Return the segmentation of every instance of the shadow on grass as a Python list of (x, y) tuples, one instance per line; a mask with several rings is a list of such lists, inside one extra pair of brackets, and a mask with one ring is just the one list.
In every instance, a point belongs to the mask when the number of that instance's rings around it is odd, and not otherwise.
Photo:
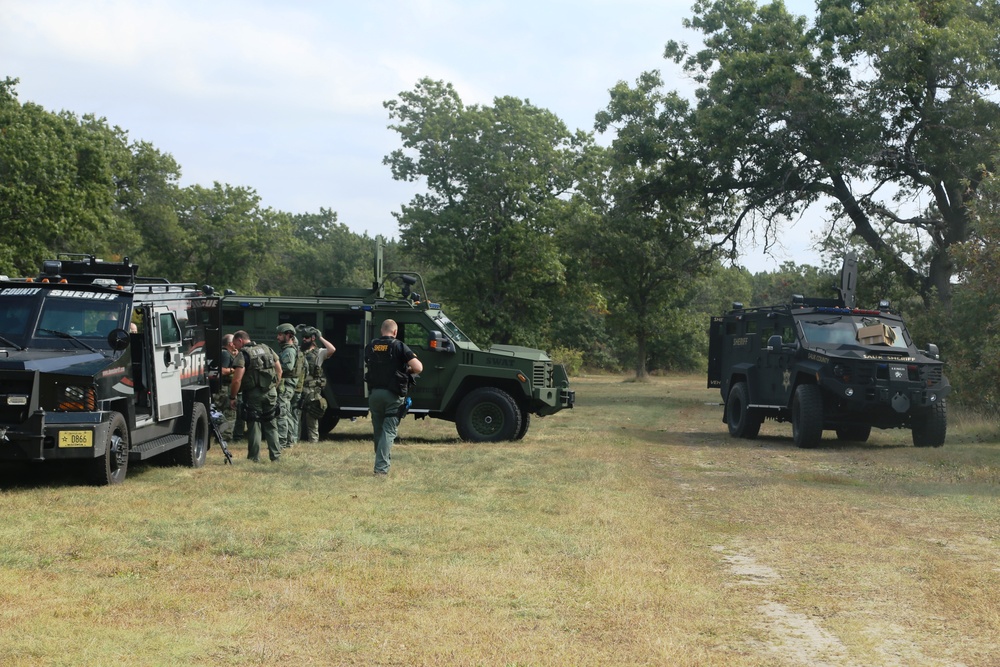
[(730, 449), (758, 449), (763, 448), (781, 450), (812, 451), (816, 450), (854, 452), (872, 452), (896, 449), (904, 449), (912, 446), (905, 444), (884, 444), (841, 441), (833, 438), (824, 438), (818, 446), (813, 448), (800, 448), (795, 445), (791, 436), (769, 435), (761, 435), (754, 439), (733, 438), (725, 431), (718, 433), (663, 430), (654, 431), (626, 428), (627, 432), (639, 439), (655, 444), (662, 444), (703, 447), (708, 446)]
[[(30, 490), (41, 488), (59, 489), (73, 487), (84, 487), (101, 488), (92, 485), (87, 479), (86, 468), (89, 461), (49, 461), (45, 462), (0, 462), (0, 490), (5, 491)], [(156, 468), (167, 467), (182, 468), (171, 461), (155, 458), (148, 461), (138, 462), (130, 462), (124, 484), (141, 483), (141, 478)]]

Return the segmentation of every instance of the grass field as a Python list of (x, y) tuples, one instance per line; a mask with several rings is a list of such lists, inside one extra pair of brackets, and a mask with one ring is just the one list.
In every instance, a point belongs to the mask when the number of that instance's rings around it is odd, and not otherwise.
[(718, 399), (699, 376), (677, 376), (636, 383), (613, 377), (574, 378), (578, 407), (534, 422), (524, 441), (489, 446), (460, 443), (450, 422), (405, 420), (389, 479), (373, 478), (369, 421), (343, 422), (326, 442), (298, 445), (278, 464), (252, 464), (239, 456), (231, 468), (214, 447), (204, 469), (135, 465), (123, 486), (94, 489), (49, 468), (0, 471), (0, 665), (375, 665), (986, 666), (1000, 664), (1000, 449), (993, 425), (951, 418), (948, 443), (940, 449), (914, 449), (906, 432), (875, 431), (867, 445), (840, 445), (830, 434), (815, 451), (794, 448), (789, 425), (767, 423), (755, 442), (729, 438)]

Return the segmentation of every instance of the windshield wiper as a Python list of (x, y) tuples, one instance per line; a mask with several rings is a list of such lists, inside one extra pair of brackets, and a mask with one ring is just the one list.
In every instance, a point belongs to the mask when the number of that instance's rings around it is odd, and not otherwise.
[(13, 347), (20, 351), (24, 351), (26, 348), (23, 347), (6, 338), (7, 337), (0, 336), (0, 342), (9, 347)]
[(85, 347), (91, 351), (102, 354), (102, 356), (107, 356), (104, 352), (95, 348), (89, 344), (75, 336), (66, 332), (45, 328), (39, 328), (38, 331), (52, 334), (65, 339), (69, 339)]

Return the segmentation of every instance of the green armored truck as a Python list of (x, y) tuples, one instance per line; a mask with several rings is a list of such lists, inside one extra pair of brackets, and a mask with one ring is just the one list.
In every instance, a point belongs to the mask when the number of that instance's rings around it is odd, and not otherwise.
[[(336, 348), (336, 353), (324, 361), (326, 410), (319, 423), (322, 436), (330, 432), (342, 418), (364, 417), (368, 410), (364, 349), (368, 342), (379, 335), (380, 324), (388, 318), (398, 322), (398, 338), (416, 352), (425, 368), (408, 394), (413, 402), (408, 412), (416, 418), (431, 417), (455, 422), (459, 436), (466, 441), (484, 442), (522, 439), (527, 433), (532, 415), (545, 416), (573, 407), (575, 398), (564, 367), (554, 363), (544, 351), (525, 347), (498, 344), (482, 350), (442, 310), (440, 304), (427, 300), (422, 276), (411, 272), (384, 273), (381, 239), (376, 242), (373, 285), (369, 288), (323, 288), (310, 297), (226, 295), (222, 300), (222, 319), (225, 332), (246, 330), (254, 340), (275, 344), (275, 328), (280, 322), (317, 328)], [(387, 285), (395, 295), (387, 296)]]
[(720, 389), (724, 406), (723, 419), (733, 437), (756, 439), (763, 420), (791, 421), (794, 442), (801, 447), (818, 446), (824, 430), (834, 430), (839, 440), (865, 442), (873, 428), (909, 428), (915, 446), (942, 446), (947, 430), (946, 399), (951, 389), (936, 345), (930, 344), (922, 351), (914, 344), (901, 317), (883, 300), (876, 309), (862, 309), (855, 306), (856, 257), (849, 255), (843, 265), (838, 298), (807, 298), (793, 295), (790, 304), (753, 308), (735, 304), (727, 314), (710, 319), (708, 387)]

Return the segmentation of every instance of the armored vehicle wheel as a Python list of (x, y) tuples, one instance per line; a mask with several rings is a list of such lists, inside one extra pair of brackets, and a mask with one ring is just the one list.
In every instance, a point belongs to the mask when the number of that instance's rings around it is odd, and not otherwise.
[(129, 433), (123, 416), (118, 413), (113, 413), (105, 443), (104, 454), (90, 462), (88, 477), (93, 484), (100, 486), (118, 484), (124, 481), (127, 473), (129, 442)]
[(476, 442), (492, 442), (510, 440), (515, 438), (521, 427), (521, 411), (512, 397), (504, 391), (493, 387), (482, 387), (473, 391), (463, 399), (458, 408), (456, 416), (456, 425), (460, 439)]
[(519, 440), (523, 439), (530, 427), (531, 413), (521, 409), (521, 425), (514, 439)]
[(928, 408), (920, 410), (914, 413), (912, 423), (912, 440), (914, 445), (918, 447), (939, 447), (944, 444), (947, 428), (947, 413), (945, 401), (942, 400)]
[(837, 427), (836, 432), (838, 440), (844, 441), (859, 442), (863, 443), (868, 441), (872, 429), (871, 425), (865, 424), (853, 424)]
[(738, 382), (731, 388), (726, 405), (726, 413), (730, 436), (739, 438), (756, 439), (763, 420), (758, 411), (749, 407), (749, 394), (747, 385), (743, 382)]
[(336, 427), (339, 422), (339, 416), (335, 414), (331, 414), (329, 411), (320, 418), (318, 430), (320, 438), (326, 438), (329, 434)]
[(802, 384), (795, 388), (792, 404), (792, 420), (793, 440), (798, 447), (805, 448), (816, 447), (822, 439), (823, 423), (823, 410), (821, 389), (818, 385)]
[(195, 402), (192, 411), (188, 442), (185, 446), (178, 449), (176, 458), (179, 464), (194, 468), (201, 468), (206, 461), (209, 437), (209, 424), (205, 406), (199, 402)]

